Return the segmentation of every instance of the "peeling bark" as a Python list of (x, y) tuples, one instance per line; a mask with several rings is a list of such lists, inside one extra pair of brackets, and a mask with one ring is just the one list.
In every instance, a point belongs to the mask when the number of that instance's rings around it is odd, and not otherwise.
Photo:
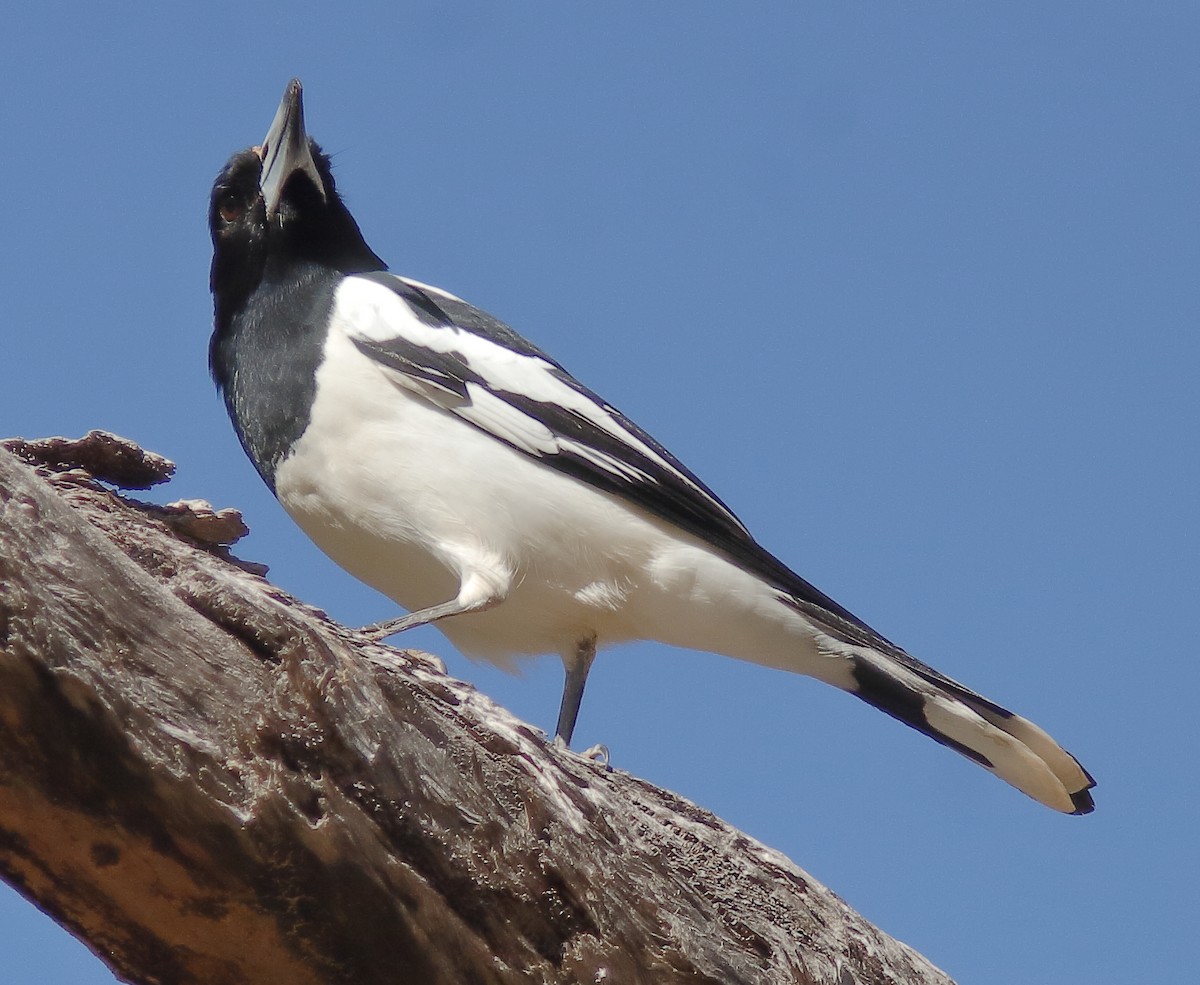
[(235, 513), (190, 502), (154, 507), (121, 497), (96, 479), (143, 485), (169, 477), (171, 464), (120, 438), (95, 432), (79, 442), (7, 442), (0, 452), (0, 871), (11, 884), (83, 940), (119, 975), (137, 983), (228, 985), (421, 983), (769, 983), (949, 985), (950, 980), (905, 946), (887, 937), (787, 860), (689, 802), (623, 773), (561, 751), (469, 686), (445, 676), (435, 658), (369, 643), (264, 581), (261, 567), (237, 561), (225, 546), (245, 531)]

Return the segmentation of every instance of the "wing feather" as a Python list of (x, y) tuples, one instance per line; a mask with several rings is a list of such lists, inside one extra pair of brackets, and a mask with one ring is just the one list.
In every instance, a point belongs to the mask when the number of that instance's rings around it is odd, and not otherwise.
[(700, 538), (770, 583), (811, 618), (842, 635), (904, 653), (757, 544), (741, 521), (706, 485), (643, 429), (578, 381), (550, 357), (494, 317), (443, 291), (383, 271), (350, 276), (345, 283), (354, 285), (357, 308), (348, 322), (356, 327), (352, 340), (361, 352), (390, 371), (400, 383), (446, 411), (521, 452), (597, 488), (620, 497)]

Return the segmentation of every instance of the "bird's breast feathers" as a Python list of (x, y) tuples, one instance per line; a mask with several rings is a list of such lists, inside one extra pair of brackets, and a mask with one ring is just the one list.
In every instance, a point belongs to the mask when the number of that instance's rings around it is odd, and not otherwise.
[[(561, 447), (549, 426), (504, 401), (491, 387), (519, 387), (543, 400), (559, 400), (603, 421), (602, 411), (548, 376), (553, 364), (533, 355), (523, 355), (473, 334), (424, 324), (398, 295), (365, 279), (349, 277), (338, 287), (308, 426), (276, 473), (276, 490), (282, 504), (317, 545), (350, 572), (413, 611), (455, 596), (462, 572), (484, 573), (509, 600), (490, 612), (451, 621), (444, 628), (469, 652), (499, 660), (511, 653), (555, 652), (574, 645), (580, 632), (600, 620), (614, 641), (630, 635), (620, 625), (620, 610), (632, 580), (665, 538), (658, 523), (633, 506), (543, 463)], [(400, 338), (417, 365), (408, 372), (363, 350), (363, 343), (393, 344)], [(436, 379), (437, 358), (449, 352), (464, 366), (452, 381)]]
[[(534, 351), (522, 353), (474, 333), (426, 325), (396, 293), (363, 278), (348, 277), (337, 291), (308, 427), (278, 471), (275, 484), (280, 501), (313, 541), (349, 572), (414, 611), (454, 597), (465, 574), (490, 581), (506, 601), (493, 609), (444, 621), (442, 628), (462, 651), (503, 663), (511, 655), (572, 651), (582, 634), (598, 634), (606, 644), (650, 636), (696, 647), (720, 642), (721, 629), (697, 619), (694, 604), (724, 599), (786, 611), (770, 588), (729, 562), (720, 552), (638, 504), (638, 488), (659, 483), (626, 459), (666, 474), (674, 466), (637, 432), (623, 433), (621, 417), (606, 418), (606, 405), (558, 379), (563, 370)], [(578, 441), (574, 447), (553, 425), (552, 403), (590, 421), (630, 450), (622, 456)], [(580, 477), (555, 465), (564, 447), (591, 448), (591, 471)], [(377, 357), (363, 342), (405, 352), (415, 368)], [(631, 488), (626, 496), (588, 479), (597, 472)], [(513, 393), (538, 401), (541, 414), (526, 412), (508, 400)], [(457, 369), (437, 379), (438, 354), (452, 353)], [(698, 490), (689, 494), (711, 510), (725, 509)], [(677, 473), (674, 482), (691, 487), (690, 474)]]

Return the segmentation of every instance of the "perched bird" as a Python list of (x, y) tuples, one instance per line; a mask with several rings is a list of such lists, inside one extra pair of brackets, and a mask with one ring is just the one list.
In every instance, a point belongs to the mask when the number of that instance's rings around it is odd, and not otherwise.
[(508, 326), (450, 293), (394, 274), (370, 248), (337, 192), (328, 157), (305, 133), (300, 81), (292, 80), (262, 145), (235, 154), (214, 182), (209, 219), (214, 247), (211, 278), (215, 316), (209, 363), (241, 442), (260, 474), (298, 525), (332, 560), (412, 613), (365, 630), (375, 639), (433, 621), (464, 654), (504, 664), (516, 656), (558, 652), (567, 672), (556, 737), (569, 744), (596, 648), (632, 640), (655, 640), (806, 674), (843, 689), (974, 761), (1053, 810), (1083, 815), (1093, 809), (1089, 774), (1043, 730), (910, 656), (762, 548), (720, 498), (657, 441)]

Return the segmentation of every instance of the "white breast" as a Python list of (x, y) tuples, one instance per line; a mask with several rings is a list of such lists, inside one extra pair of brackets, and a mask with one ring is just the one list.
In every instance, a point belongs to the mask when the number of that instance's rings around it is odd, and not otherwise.
[(506, 599), (491, 610), (445, 619), (437, 625), (466, 654), (506, 665), (514, 656), (548, 653), (572, 654), (580, 638), (594, 634), (601, 646), (637, 639), (652, 639), (794, 669), (803, 653), (814, 654), (812, 629), (769, 587), (693, 537), (617, 497), (561, 473), (430, 402), (358, 349), (347, 332), (362, 323), (361, 310), (351, 319), (336, 316), (317, 375), (317, 391), (308, 428), (276, 473), (276, 492), (282, 504), (310, 538), (341, 567), (411, 611), (449, 601), (467, 576), (484, 577)]
[(282, 504), (311, 539), (343, 568), (412, 611), (453, 598), (465, 573), (485, 574), (508, 599), (493, 611), (446, 622), (442, 627), (464, 651), (501, 662), (510, 655), (569, 651), (584, 632), (600, 630), (609, 641), (631, 638), (629, 630), (620, 626), (619, 610), (658, 533), (652, 525), (608, 496), (529, 458), (390, 381), (386, 370), (362, 354), (343, 331), (333, 331), (327, 342), (309, 427), (277, 471), (276, 492)]

